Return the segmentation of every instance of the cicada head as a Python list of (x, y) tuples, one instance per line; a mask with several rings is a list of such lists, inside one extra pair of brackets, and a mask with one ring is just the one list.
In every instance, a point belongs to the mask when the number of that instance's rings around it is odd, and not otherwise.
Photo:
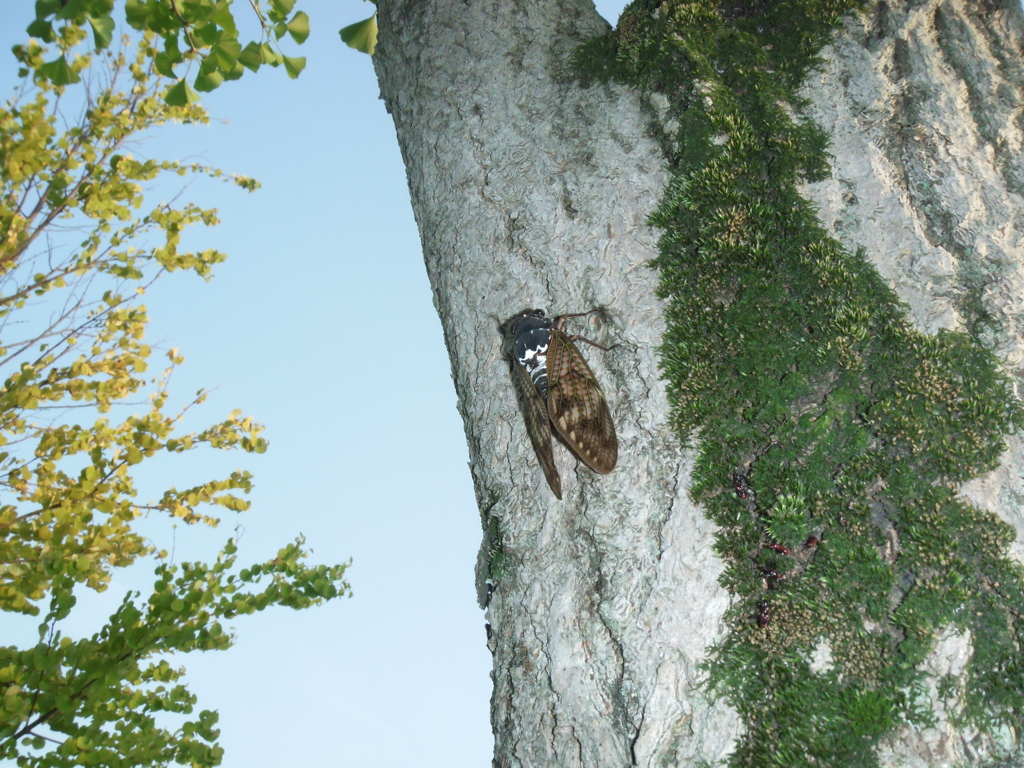
[(536, 328), (545, 328), (549, 329), (554, 325), (554, 320), (546, 317), (544, 309), (532, 309), (521, 312), (507, 320), (503, 325), (507, 332), (514, 338), (515, 338)]

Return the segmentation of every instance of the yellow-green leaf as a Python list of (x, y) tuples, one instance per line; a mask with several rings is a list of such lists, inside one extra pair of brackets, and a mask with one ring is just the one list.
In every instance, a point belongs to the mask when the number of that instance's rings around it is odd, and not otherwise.
[(306, 65), (306, 57), (290, 57), (284, 56), (283, 59), (285, 69), (289, 77), (293, 79), (297, 78)]
[(342, 40), (347, 45), (361, 52), (373, 55), (377, 38), (377, 30), (376, 13), (367, 19), (345, 27), (339, 31)]
[(310, 32), (309, 19), (308, 15), (300, 10), (287, 25), (288, 32), (296, 43), (301, 44), (308, 38)]

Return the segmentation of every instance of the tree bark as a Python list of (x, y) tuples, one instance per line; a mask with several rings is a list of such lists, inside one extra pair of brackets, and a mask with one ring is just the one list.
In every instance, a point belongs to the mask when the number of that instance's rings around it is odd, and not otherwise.
[[(698, 664), (721, 633), (728, 595), (717, 582), (723, 566), (712, 551), (714, 530), (686, 493), (694, 456), (671, 431), (657, 354), (664, 327), (650, 267), (657, 235), (645, 224), (668, 178), (651, 123), (654, 111), (623, 87), (579, 85), (568, 68), (574, 46), (607, 28), (588, 0), (378, 1), (379, 44), (374, 58), (384, 100), (395, 121), (433, 292), (446, 337), (485, 533), (478, 573), (494, 657), (492, 716), (496, 766), (686, 765), (725, 758), (742, 725), (727, 703), (704, 698)], [(1022, 25), (1019, 5), (937, 1), (879, 3), (847, 25), (826, 54), (827, 66), (807, 87), (812, 113), (834, 136), (835, 178), (807, 188), (838, 237), (852, 247), (862, 243), (926, 329), (962, 326), (964, 308), (983, 306), (1001, 320), (988, 333), (1020, 381), (1024, 379), (1022, 227)], [(620, 442), (619, 466), (609, 476), (596, 476), (556, 445), (565, 498), (559, 503), (548, 489), (531, 449), (503, 352), (499, 323), (522, 309), (537, 307), (559, 314), (601, 309), (574, 327), (613, 350), (582, 349), (609, 399)], [(999, 473), (971, 484), (966, 493), (1021, 528), (1024, 473), (1019, 440)], [(944, 725), (939, 738), (900, 734), (885, 749), (933, 764), (988, 748)]]

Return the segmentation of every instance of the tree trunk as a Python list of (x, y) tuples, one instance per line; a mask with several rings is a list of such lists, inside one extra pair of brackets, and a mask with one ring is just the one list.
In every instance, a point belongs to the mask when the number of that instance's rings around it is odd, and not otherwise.
[[(722, 635), (728, 595), (717, 582), (723, 566), (712, 551), (714, 530), (686, 493), (694, 456), (671, 431), (657, 354), (664, 327), (651, 268), (656, 235), (645, 223), (668, 177), (649, 122), (654, 112), (623, 87), (580, 86), (568, 68), (574, 46), (607, 28), (588, 0), (473, 1), (378, 0), (380, 40), (374, 57), (383, 97), (396, 123), (434, 297), (446, 336), (485, 533), (479, 568), (481, 599), (487, 603), (495, 687), (492, 704), (497, 766), (687, 765), (726, 757), (742, 725), (725, 701), (710, 702), (701, 694), (698, 666), (708, 646)], [(843, 243), (866, 246), (924, 328), (957, 327), (983, 310), (998, 320), (988, 332), (1019, 379), (1024, 375), (1021, 339), (1022, 284), (1021, 15), (1018, 5), (949, 2), (880, 3), (844, 27), (821, 74), (807, 88), (813, 115), (834, 135), (835, 177), (808, 190)], [(620, 442), (619, 466), (609, 476), (596, 476), (556, 445), (565, 499), (555, 500), (533, 455), (503, 352), (499, 322), (535, 306), (554, 314), (602, 310), (572, 327), (612, 350), (582, 347), (608, 398)], [(1019, 443), (998, 474), (971, 484), (971, 498), (1009, 518), (1020, 530), (1024, 480)], [(887, 747), (892, 755), (918, 753), (934, 764), (971, 753), (967, 739), (904, 733)]]

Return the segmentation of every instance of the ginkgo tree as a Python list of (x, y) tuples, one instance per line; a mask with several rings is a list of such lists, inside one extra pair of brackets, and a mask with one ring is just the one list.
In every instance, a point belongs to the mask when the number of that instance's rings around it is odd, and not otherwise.
[[(177, 653), (229, 648), (235, 637), (221, 622), (275, 605), (305, 608), (348, 593), (344, 565), (308, 565), (302, 539), (284, 546), (271, 561), (240, 568), (234, 541), (229, 540), (212, 563), (173, 563), (137, 529), (140, 519), (161, 515), (189, 524), (217, 524), (217, 511), (244, 512), (252, 480), (245, 470), (185, 488), (168, 487), (156, 500), (143, 500), (137, 480), (139, 466), (157, 457), (214, 448), (260, 454), (267, 448), (258, 423), (238, 412), (203, 430), (184, 432), (183, 414), (205, 398), (202, 392), (183, 409), (169, 410), (168, 380), (182, 356), (171, 348), (158, 366), (145, 339), (147, 312), (140, 299), (154, 279), (172, 271), (191, 271), (205, 280), (224, 255), (214, 250), (192, 251), (182, 247), (182, 233), (188, 226), (217, 224), (216, 211), (190, 204), (147, 205), (143, 193), (161, 177), (208, 175), (250, 191), (257, 182), (199, 165), (134, 157), (130, 147), (149, 130), (168, 123), (202, 123), (207, 115), (192, 98), (176, 98), (184, 81), (169, 79), (167, 39), (151, 16), (134, 43), (113, 41), (113, 21), (92, 12), (104, 4), (40, 1), (30, 41), (13, 49), (25, 80), (0, 111), (0, 593), (0, 608), (11, 613), (39, 617), (38, 642), (27, 647), (0, 646), (0, 757), (27, 766), (217, 765), (221, 760), (216, 712), (199, 710), (176, 665)], [(65, 629), (83, 589), (104, 591), (116, 569), (155, 559), (156, 577), (151, 595), (129, 592), (99, 633), (80, 638)], [(128, 3), (130, 19), (157, 12), (170, 4)], [(206, 41), (194, 24), (179, 29)]]

